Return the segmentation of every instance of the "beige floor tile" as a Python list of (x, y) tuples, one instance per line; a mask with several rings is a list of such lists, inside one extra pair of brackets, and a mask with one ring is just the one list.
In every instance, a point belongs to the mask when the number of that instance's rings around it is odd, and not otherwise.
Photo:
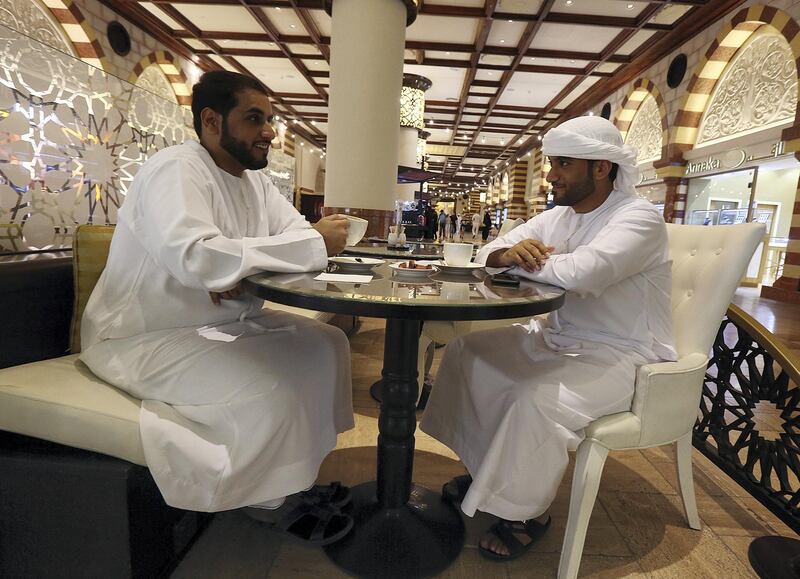
[(444, 579), (507, 579), (509, 576), (506, 564), (489, 561), (480, 556), (476, 548), (468, 548), (463, 549), (460, 555), (452, 565), (437, 577)]
[(249, 518), (238, 510), (216, 515), (210, 526), (193, 546), (172, 574), (170, 579), (262, 579), (266, 577), (283, 544), (283, 540), (273, 533), (265, 529), (264, 525)]
[(614, 489), (629, 492), (635, 492), (675, 494), (675, 490), (653, 464), (638, 450), (631, 451), (620, 451), (610, 453), (605, 466), (601, 483), (601, 489)]
[(285, 543), (281, 549), (266, 577), (270, 579), (344, 579), (350, 576), (337, 568), (328, 558), (322, 549), (305, 547), (292, 543)]
[(730, 550), (735, 554), (745, 567), (750, 567), (748, 556), (748, 549), (753, 537), (747, 536), (720, 536), (720, 538)]
[(620, 493), (609, 493), (604, 499), (605, 506), (644, 571), (654, 577), (687, 578), (718, 578), (723, 575), (728, 579), (751, 577), (751, 572), (712, 530), (706, 525), (700, 532), (689, 528), (683, 520), (678, 497), (674, 496), (640, 493)]
[(718, 535), (758, 536), (770, 533), (770, 529), (761, 520), (745, 507), (734, 497), (710, 497), (701, 495), (696, 497), (699, 515), (703, 524), (708, 526)]

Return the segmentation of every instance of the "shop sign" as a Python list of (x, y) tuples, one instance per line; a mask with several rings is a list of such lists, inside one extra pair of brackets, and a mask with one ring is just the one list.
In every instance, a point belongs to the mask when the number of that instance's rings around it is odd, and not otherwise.
[(763, 159), (773, 157), (778, 157), (784, 154), (785, 150), (785, 144), (782, 140), (778, 142), (770, 144), (762, 143), (763, 144), (753, 146), (751, 150), (745, 149), (735, 149), (694, 162), (690, 161), (687, 165), (686, 171), (686, 175), (690, 175), (728, 169), (735, 169), (750, 161)]
[(639, 184), (644, 184), (649, 182), (658, 180), (659, 178), (656, 171), (655, 170), (651, 171), (641, 171), (641, 178)]
[(720, 159), (713, 157), (708, 157), (706, 160), (697, 162), (689, 162), (687, 166), (686, 173), (688, 175), (716, 170), (720, 168), (721, 164)]

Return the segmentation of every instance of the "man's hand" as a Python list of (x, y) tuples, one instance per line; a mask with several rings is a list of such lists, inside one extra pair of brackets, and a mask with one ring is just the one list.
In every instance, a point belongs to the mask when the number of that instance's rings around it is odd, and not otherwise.
[(242, 293), (241, 283), (240, 283), (230, 290), (223, 292), (209, 292), (211, 300), (214, 305), (220, 305), (221, 300), (230, 300), (237, 299)]
[(312, 226), (322, 235), (325, 242), (327, 255), (332, 256), (339, 254), (345, 248), (349, 223), (347, 217), (343, 215), (338, 214), (324, 217)]
[(529, 272), (539, 271), (555, 248), (552, 246), (548, 246), (539, 240), (529, 239), (525, 239), (513, 246), (504, 250), (500, 250), (491, 254), (487, 260), (486, 265), (490, 267), (506, 267), (519, 266)]

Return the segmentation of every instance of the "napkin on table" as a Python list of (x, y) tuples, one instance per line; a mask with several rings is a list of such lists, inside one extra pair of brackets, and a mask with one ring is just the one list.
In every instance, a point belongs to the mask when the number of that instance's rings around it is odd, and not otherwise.
[(322, 272), (313, 279), (318, 281), (331, 282), (360, 283), (364, 284), (371, 282), (373, 276), (371, 275), (343, 274)]

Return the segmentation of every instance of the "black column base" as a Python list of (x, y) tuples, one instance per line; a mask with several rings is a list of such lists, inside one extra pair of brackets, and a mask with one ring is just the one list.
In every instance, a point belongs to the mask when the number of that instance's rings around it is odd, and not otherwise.
[(434, 576), (444, 570), (458, 557), (464, 543), (464, 526), (461, 517), (453, 506), (442, 500), (440, 495), (413, 483), (408, 503), (397, 509), (382, 509), (376, 500), (376, 482), (371, 482), (352, 487), (352, 513), (355, 523), (353, 531), (344, 539), (325, 548), (327, 555), (339, 567), (356, 577), (388, 579), (408, 579)]
[(750, 544), (748, 551), (749, 560), (753, 569), (761, 579), (797, 579), (800, 575), (800, 540), (777, 536), (765, 536), (753, 540)]

